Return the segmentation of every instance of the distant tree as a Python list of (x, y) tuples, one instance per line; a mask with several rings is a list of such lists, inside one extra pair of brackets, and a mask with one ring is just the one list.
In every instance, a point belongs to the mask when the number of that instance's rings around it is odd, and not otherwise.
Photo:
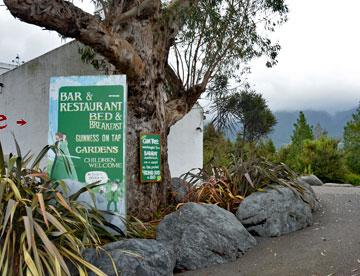
[(216, 130), (213, 124), (208, 124), (204, 129), (204, 143), (203, 147), (204, 151), (203, 150), (204, 169), (209, 171), (212, 166), (223, 167), (227, 167), (230, 163), (230, 155), (233, 151), (233, 146), (232, 142), (228, 139), (226, 139), (224, 134), (220, 131)]
[(253, 91), (248, 91), (248, 86), (240, 92), (230, 93), (227, 95), (221, 94), (221, 97), (215, 97), (214, 112), (216, 115), (213, 121), (216, 126), (221, 129), (230, 129), (238, 131), (238, 137), (242, 139), (243, 142), (256, 144), (258, 141), (272, 131), (273, 127), (276, 123), (276, 119), (271, 111), (262, 95)]
[(346, 159), (346, 163), (349, 169), (354, 173), (360, 174), (360, 104), (355, 113), (353, 114), (352, 119), (348, 122), (344, 128), (344, 147)]
[(309, 139), (311, 140), (314, 139), (312, 128), (307, 122), (306, 118), (303, 112), (301, 111), (300, 110), (299, 117), (294, 125), (293, 124), (294, 128), (293, 133), (291, 137), (291, 141), (293, 145), (301, 147), (304, 140)]
[(305, 140), (313, 140), (314, 138), (312, 130), (312, 127), (308, 124), (304, 114), (301, 110), (299, 116), (296, 123), (294, 124), (294, 128), (293, 133), (291, 137), (291, 143), (288, 147), (287, 152), (286, 150), (287, 155), (283, 161), (293, 169), (301, 173), (303, 168), (299, 161), (299, 156), (303, 149), (303, 145)]
[(325, 136), (329, 133), (326, 130), (321, 127), (320, 123), (317, 123), (316, 126), (315, 126), (313, 131), (314, 139), (317, 139), (315, 140), (322, 138), (320, 137)]

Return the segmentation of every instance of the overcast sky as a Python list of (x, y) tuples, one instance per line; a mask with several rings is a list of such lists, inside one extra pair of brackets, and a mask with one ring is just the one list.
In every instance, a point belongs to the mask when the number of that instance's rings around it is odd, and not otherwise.
[[(348, 109), (356, 106), (360, 100), (360, 37), (359, 33), (360, 25), (360, 0), (287, 0), (290, 9), (289, 21), (279, 29), (274, 36), (280, 43), (282, 47), (279, 58), (279, 64), (271, 69), (266, 68), (263, 60), (255, 61), (252, 67), (252, 74), (249, 78), (254, 85), (256, 90), (264, 95), (273, 110), (293, 110), (310, 109), (325, 110), (332, 112)], [(0, 7), (0, 62), (10, 62), (18, 53), (21, 59), (27, 61), (63, 44), (57, 33), (47, 31), (35, 26), (24, 23), (14, 19), (5, 7)], [(91, 10), (88, 4), (87, 9)]]

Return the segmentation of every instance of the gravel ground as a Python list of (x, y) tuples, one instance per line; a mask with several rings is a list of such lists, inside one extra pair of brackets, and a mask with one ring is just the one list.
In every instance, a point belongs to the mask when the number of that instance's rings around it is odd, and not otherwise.
[(360, 188), (341, 187), (336, 186), (332, 187), (313, 187), (320, 200), (322, 207), (314, 216), (314, 225), (303, 230), (276, 238), (258, 238), (258, 245), (249, 251), (241, 258), (235, 262), (223, 265), (219, 265), (200, 270), (177, 274), (185, 276), (238, 275), (291, 276), (331, 276), (335, 275), (352, 276), (360, 276)]

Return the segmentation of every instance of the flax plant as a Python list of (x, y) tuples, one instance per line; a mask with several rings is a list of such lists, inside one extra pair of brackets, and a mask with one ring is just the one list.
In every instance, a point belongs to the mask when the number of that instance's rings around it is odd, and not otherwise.
[(87, 191), (96, 184), (84, 188), (72, 195), (68, 196), (61, 192), (67, 189), (62, 181), (52, 181), (45, 172), (39, 169), (39, 164), (49, 150), (53, 150), (57, 154), (62, 154), (56, 146), (46, 146), (34, 160), (30, 167), (32, 158), (28, 155), (23, 156), (15, 139), (17, 154), (5, 158), (0, 142), (0, 271), (1, 275), (15, 276), (20, 275), (70, 275), (76, 273), (87, 276), (89, 271), (101, 276), (106, 274), (99, 269), (83, 259), (81, 253), (85, 247), (92, 247), (101, 248), (103, 241), (115, 238), (106, 229), (104, 219), (101, 213), (90, 206), (75, 200), (81, 193)]
[(183, 202), (194, 202), (215, 204), (234, 213), (244, 198), (255, 192), (264, 192), (266, 187), (275, 189), (279, 186), (287, 187), (302, 198), (304, 189), (303, 187), (296, 183), (297, 175), (283, 163), (275, 164), (264, 159), (255, 157), (245, 160), (241, 157), (231, 156), (232, 160), (228, 167), (212, 167), (210, 171), (202, 169), (192, 170), (181, 177), (190, 184), (191, 188)]

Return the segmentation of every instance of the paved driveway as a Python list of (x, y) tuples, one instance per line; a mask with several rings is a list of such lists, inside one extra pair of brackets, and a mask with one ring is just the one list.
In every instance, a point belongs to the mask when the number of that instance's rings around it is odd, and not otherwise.
[(201, 270), (183, 273), (180, 275), (187, 276), (210, 276), (214, 275), (225, 276), (231, 275), (262, 276), (269, 276), (273, 275), (280, 276), (328, 276), (332, 275), (351, 276), (360, 275), (360, 188), (326, 187), (314, 187), (323, 207), (314, 215), (314, 225), (303, 230), (277, 238), (259, 238), (257, 246), (249, 251), (241, 258), (233, 263), (211, 267)]

